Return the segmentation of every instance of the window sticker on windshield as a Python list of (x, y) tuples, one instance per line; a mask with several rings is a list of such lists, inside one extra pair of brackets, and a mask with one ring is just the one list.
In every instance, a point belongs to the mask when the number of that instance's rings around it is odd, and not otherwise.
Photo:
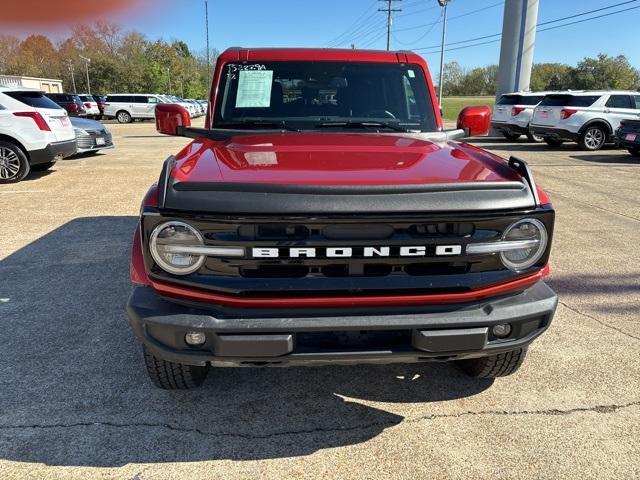
[(236, 103), (236, 108), (264, 108), (270, 106), (272, 84), (273, 78), (273, 70), (241, 70), (239, 74)]
[(408, 70), (407, 72), (409, 77), (411, 78), (415, 78), (415, 72), (412, 70)]

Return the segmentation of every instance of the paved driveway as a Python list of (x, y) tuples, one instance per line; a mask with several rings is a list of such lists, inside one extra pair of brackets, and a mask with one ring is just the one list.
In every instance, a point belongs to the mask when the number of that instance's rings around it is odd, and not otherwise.
[(557, 211), (551, 282), (562, 298), (553, 327), (531, 347), (526, 364), (516, 375), (493, 382), (467, 379), (451, 364), (270, 369), (222, 369), (213, 371), (202, 390), (169, 393), (152, 387), (143, 372), (140, 352), (123, 312), (128, 292), (128, 254), (140, 197), (157, 177), (163, 159), (188, 141), (155, 135), (151, 122), (127, 125), (110, 125), (118, 149), (94, 157), (60, 162), (49, 174), (34, 175), (22, 183), (0, 188), (0, 478), (78, 479), (245, 478), (438, 478), (640, 478), (640, 162), (614, 149), (590, 155), (567, 146), (554, 150), (543, 146), (484, 139), (475, 143), (502, 155), (516, 154), (531, 162), (537, 179), (553, 197)]

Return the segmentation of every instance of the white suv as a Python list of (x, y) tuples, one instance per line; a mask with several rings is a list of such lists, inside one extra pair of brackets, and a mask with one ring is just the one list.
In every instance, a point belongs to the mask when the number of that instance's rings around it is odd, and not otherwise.
[(0, 184), (20, 181), (32, 170), (45, 170), (54, 164), (56, 160), (72, 155), (77, 151), (75, 133), (66, 111), (44, 95), (42, 91), (20, 87), (0, 87)]
[(530, 129), (533, 134), (542, 136), (549, 145), (558, 146), (565, 141), (577, 141), (581, 149), (593, 151), (600, 149), (605, 143), (613, 141), (615, 132), (623, 119), (640, 119), (640, 92), (626, 91), (566, 91), (547, 95), (535, 109)]
[(491, 119), (491, 127), (499, 132), (508, 140), (514, 141), (524, 134), (530, 141), (537, 142), (542, 142), (543, 138), (530, 132), (529, 128), (534, 109), (538, 104), (549, 92), (515, 92), (502, 95), (494, 107)]
[(164, 99), (159, 95), (147, 94), (113, 94), (106, 97), (103, 114), (105, 118), (116, 118), (119, 123), (129, 123), (136, 119), (155, 119), (155, 106), (159, 103), (166, 103)]

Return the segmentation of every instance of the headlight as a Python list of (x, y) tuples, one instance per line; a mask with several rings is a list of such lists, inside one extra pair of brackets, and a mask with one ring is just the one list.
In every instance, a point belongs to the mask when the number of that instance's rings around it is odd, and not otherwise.
[(153, 230), (150, 240), (150, 252), (155, 262), (164, 270), (175, 275), (187, 275), (196, 271), (203, 265), (206, 257), (200, 249), (205, 245), (202, 235), (193, 227), (183, 222), (171, 221), (159, 225)]
[(545, 251), (548, 241), (548, 237), (546, 229), (543, 223), (536, 219), (524, 219), (514, 223), (507, 228), (503, 235), (502, 241), (504, 245), (511, 244), (512, 248), (503, 250), (500, 254), (502, 262), (506, 267), (512, 270), (517, 271), (525, 270), (533, 265), (541, 258)]
[(501, 260), (506, 267), (514, 271), (522, 271), (534, 265), (544, 254), (548, 241), (548, 235), (544, 224), (536, 219), (524, 219), (511, 224), (505, 231), (500, 241), (496, 241), (484, 243), (472, 243), (467, 245), (466, 253), (470, 255), (479, 254), (500, 254)]

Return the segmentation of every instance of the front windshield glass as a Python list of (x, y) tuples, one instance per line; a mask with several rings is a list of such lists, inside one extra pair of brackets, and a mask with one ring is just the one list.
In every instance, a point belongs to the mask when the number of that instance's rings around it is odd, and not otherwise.
[(420, 66), (411, 64), (348, 62), (285, 61), (260, 63), (229, 63), (223, 66), (213, 125), (214, 128), (230, 128), (252, 123), (273, 128), (274, 124), (283, 124), (300, 129), (311, 129), (319, 127), (359, 127), (366, 128), (375, 124), (386, 124), (410, 130), (437, 131), (435, 115), (424, 74)]

